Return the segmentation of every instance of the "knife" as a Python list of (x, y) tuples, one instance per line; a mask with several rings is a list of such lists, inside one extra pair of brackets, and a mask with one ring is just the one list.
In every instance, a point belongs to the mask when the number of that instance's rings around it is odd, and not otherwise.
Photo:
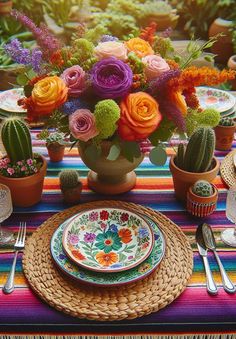
[(207, 248), (213, 251), (214, 254), (219, 267), (222, 280), (222, 284), (225, 291), (229, 293), (234, 293), (236, 292), (236, 288), (234, 284), (232, 283), (225, 270), (222, 263), (220, 258), (216, 250), (216, 244), (213, 232), (209, 224), (204, 223), (202, 226), (202, 232), (204, 241)]
[(206, 275), (206, 285), (208, 293), (215, 295), (218, 293), (218, 290), (212, 275), (209, 264), (207, 256), (207, 249), (204, 242), (202, 231), (202, 224), (198, 226), (196, 233), (196, 240), (199, 253), (201, 256), (202, 257)]

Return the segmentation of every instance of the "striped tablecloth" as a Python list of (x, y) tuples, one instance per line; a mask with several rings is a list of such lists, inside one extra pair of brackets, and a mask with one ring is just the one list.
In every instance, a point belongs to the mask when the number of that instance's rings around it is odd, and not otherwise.
[[(137, 185), (132, 191), (118, 196), (112, 196), (108, 199), (117, 199), (144, 205), (160, 211), (177, 224), (188, 237), (194, 251), (194, 271), (188, 286), (181, 296), (171, 304), (158, 312), (138, 319), (111, 323), (107, 322), (96, 322), (76, 319), (59, 312), (42, 302), (30, 289), (22, 273), (21, 255), (17, 263), (16, 284), (16, 290), (11, 295), (4, 295), (0, 290), (0, 338), (3, 333), (28, 333), (78, 334), (129, 335), (147, 334), (145, 335), (192, 333), (236, 333), (236, 295), (229, 295), (223, 290), (218, 268), (213, 255), (209, 255), (211, 269), (213, 270), (214, 278), (220, 287), (218, 296), (211, 296), (206, 292), (204, 270), (202, 261), (196, 249), (195, 238), (195, 230), (200, 221), (190, 216), (179, 202), (175, 200), (172, 179), (169, 169), (169, 159), (164, 167), (157, 167), (151, 164), (148, 158), (145, 158), (142, 164), (136, 169), (137, 177)], [(82, 203), (107, 198), (90, 191), (87, 186), (86, 177), (88, 170), (79, 157), (76, 148), (69, 152), (68, 148), (63, 162), (57, 163), (49, 163), (47, 175), (44, 186), (42, 201), (34, 207), (28, 208), (15, 208), (13, 214), (4, 224), (17, 233), (20, 221), (26, 221), (28, 235), (34, 232), (40, 224), (55, 213), (67, 207), (63, 204), (59, 186), (58, 173), (61, 169), (72, 168), (79, 171), (83, 184)], [(218, 176), (214, 182), (219, 190), (219, 199), (217, 209), (206, 221), (212, 226), (217, 239), (217, 245), (221, 259), (233, 282), (236, 283), (236, 250), (223, 245), (220, 239), (220, 232), (225, 228), (233, 226), (226, 218), (225, 213), (226, 187)], [(12, 249), (8, 247), (0, 248), (0, 288), (4, 284), (13, 259)], [(47, 156), (46, 148), (38, 141), (34, 139), (34, 150)], [(223, 152), (216, 152), (216, 156), (221, 160), (227, 154)], [(172, 149), (168, 149), (168, 154), (174, 153)]]

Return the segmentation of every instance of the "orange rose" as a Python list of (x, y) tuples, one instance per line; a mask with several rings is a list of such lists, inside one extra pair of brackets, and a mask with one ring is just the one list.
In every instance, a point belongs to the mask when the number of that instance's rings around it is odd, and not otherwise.
[(118, 123), (118, 132), (122, 139), (130, 141), (136, 141), (147, 138), (158, 126), (162, 118), (161, 114), (159, 110), (159, 106), (155, 99), (148, 94), (144, 92), (136, 92), (128, 95), (124, 98), (120, 104), (121, 111), (121, 115), (120, 119)]
[(183, 116), (186, 116), (187, 112), (187, 105), (184, 96), (179, 92), (172, 92), (169, 96), (170, 100), (175, 104), (178, 109), (179, 109)]
[(34, 112), (40, 115), (45, 115), (50, 114), (53, 110), (57, 108), (64, 103), (67, 99), (67, 95), (68, 89), (62, 79), (56, 76), (48, 76), (37, 82), (34, 86), (32, 93), (32, 100)]
[(129, 52), (133, 52), (140, 58), (142, 58), (148, 55), (154, 54), (154, 52), (152, 48), (148, 42), (140, 38), (133, 38), (125, 42), (126, 48), (127, 48)]

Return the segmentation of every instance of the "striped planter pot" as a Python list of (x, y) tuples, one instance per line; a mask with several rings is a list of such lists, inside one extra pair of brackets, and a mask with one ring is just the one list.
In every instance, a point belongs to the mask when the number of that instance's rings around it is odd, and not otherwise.
[(216, 187), (212, 184), (214, 192), (212, 196), (206, 197), (197, 196), (197, 195), (193, 193), (192, 189), (192, 185), (189, 189), (187, 195), (187, 211), (194, 216), (199, 217), (205, 217), (213, 213), (216, 208), (217, 201), (218, 197), (218, 191)]

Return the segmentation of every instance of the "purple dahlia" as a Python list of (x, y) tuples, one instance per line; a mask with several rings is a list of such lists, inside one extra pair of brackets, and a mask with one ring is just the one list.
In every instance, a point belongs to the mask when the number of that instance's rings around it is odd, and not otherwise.
[(133, 78), (133, 74), (131, 68), (124, 62), (113, 57), (111, 57), (102, 60), (96, 63), (93, 67), (91, 71), (91, 79), (92, 85), (94, 90), (97, 95), (103, 98), (107, 98), (114, 99), (126, 95), (132, 85)]

